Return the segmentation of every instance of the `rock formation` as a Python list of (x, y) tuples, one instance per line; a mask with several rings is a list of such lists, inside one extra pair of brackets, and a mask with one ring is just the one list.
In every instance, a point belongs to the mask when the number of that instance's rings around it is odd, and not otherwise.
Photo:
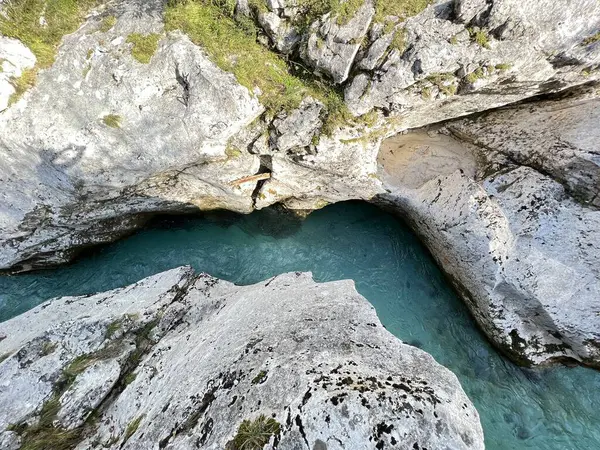
[(90, 296), (57, 298), (0, 325), (0, 354), (6, 354), (0, 365), (0, 442), (5, 450), (46, 441), (72, 445), (79, 449), (147, 449), (238, 448), (244, 439), (258, 439), (270, 448), (287, 449), (444, 448), (483, 449), (483, 435), (478, 415), (455, 376), (422, 350), (400, 342), (382, 327), (371, 305), (355, 291), (351, 280), (316, 284), (309, 274), (293, 273), (278, 276), (252, 286), (237, 286), (182, 267), (155, 275), (130, 286)]
[(447, 133), (429, 136), (424, 132), (403, 135), (385, 142), (381, 155), (382, 175), (388, 192), (379, 199), (407, 218), (448, 274), (483, 329), (493, 342), (514, 359), (527, 364), (540, 364), (570, 359), (600, 368), (600, 211), (597, 207), (600, 170), (598, 114), (600, 104), (593, 89), (586, 94), (561, 100), (540, 102), (488, 113), (478, 117), (448, 123), (441, 131)]
[[(0, 38), (0, 106), (7, 105), (0, 115), (0, 271), (23, 271), (68, 262), (84, 247), (115, 240), (137, 228), (153, 214), (223, 209), (246, 213), (278, 203), (293, 210), (312, 210), (347, 199), (370, 199), (385, 192), (377, 173), (377, 156), (382, 140), (401, 131), (598, 81), (600, 58), (600, 4), (595, 0), (475, 0), (327, 2), (239, 0), (231, 10), (203, 2), (122, 0), (98, 6), (84, 18), (80, 28), (64, 37), (51, 67), (38, 70), (34, 86), (18, 81), (38, 68), (29, 50), (10, 36)], [(427, 159), (400, 183), (386, 181), (388, 194), (380, 198), (406, 215), (468, 300), (474, 315), (494, 342), (520, 361), (536, 363), (568, 358), (597, 366), (599, 359), (597, 316), (598, 280), (597, 263), (598, 151), (584, 133), (593, 133), (595, 113), (588, 103), (589, 118), (568, 106), (563, 113), (540, 107), (534, 120), (528, 120), (528, 106), (448, 126), (448, 130), (479, 147), (474, 156), (454, 155), (445, 168)], [(2, 2), (0, 20), (7, 20), (13, 2)], [(42, 12), (38, 24), (49, 26)]]

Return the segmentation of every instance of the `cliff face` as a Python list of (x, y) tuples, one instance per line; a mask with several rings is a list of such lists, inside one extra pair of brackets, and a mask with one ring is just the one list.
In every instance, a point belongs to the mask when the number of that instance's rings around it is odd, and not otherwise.
[[(14, 2), (4, 2), (0, 27), (8, 35), (0, 40), (0, 105), (11, 103), (0, 115), (0, 269), (20, 271), (67, 262), (83, 247), (114, 240), (140, 226), (151, 214), (223, 209), (246, 213), (277, 203), (294, 210), (311, 210), (346, 199), (371, 199), (380, 194), (409, 218), (446, 271), (452, 275), (491, 338), (520, 360), (542, 362), (565, 356), (598, 365), (597, 337), (579, 315), (592, 312), (599, 279), (593, 267), (597, 253), (598, 160), (594, 142), (583, 138), (594, 125), (577, 126), (584, 117), (568, 106), (561, 114), (536, 108), (536, 120), (529, 120), (527, 107), (449, 126), (454, 134), (480, 146), (476, 157), (452, 157), (441, 173), (449, 179), (434, 179), (441, 168), (427, 158), (416, 172), (426, 171), (426, 189), (378, 179), (377, 157), (382, 140), (403, 130), (473, 113), (598, 80), (600, 4), (594, 0), (517, 2), (512, 0), (470, 0), (406, 2), (325, 2), (326, 9), (315, 8), (315, 2), (256, 1), (218, 4), (195, 2), (124, 0), (97, 7), (82, 19), (81, 27), (63, 38), (52, 65), (36, 45), (29, 49), (14, 39), (19, 34), (5, 24), (19, 19)], [(577, 274), (583, 294), (563, 285), (564, 269)], [(35, 23), (47, 30), (53, 22), (46, 9)], [(501, 261), (513, 252), (534, 262), (514, 259), (505, 267)], [(564, 124), (560, 137), (553, 137), (556, 124)], [(560, 326), (550, 308), (567, 321)], [(527, 131), (514, 124), (527, 123)]]
[(420, 349), (403, 344), (382, 327), (371, 305), (355, 291), (351, 280), (316, 284), (309, 274), (293, 273), (275, 277), (255, 285), (239, 287), (183, 267), (152, 276), (128, 287), (92, 296), (56, 299), (0, 325), (0, 354), (6, 354), (0, 365), (0, 440), (3, 449), (14, 449), (47, 439), (58, 447), (66, 442), (79, 449), (211, 448), (241, 450), (245, 448), (312, 449), (421, 448), (483, 449), (483, 435), (478, 415), (453, 374)]
[(514, 359), (529, 364), (546, 364), (555, 360), (573, 359), (598, 368), (600, 359), (600, 212), (597, 207), (600, 166), (598, 150), (598, 101), (593, 91), (558, 101), (548, 101), (495, 111), (475, 118), (451, 122), (430, 136), (423, 132), (396, 137), (386, 142), (380, 156), (383, 180), (388, 192), (380, 197), (380, 201), (400, 211), (412, 224), (462, 294), (476, 319), (494, 343)]

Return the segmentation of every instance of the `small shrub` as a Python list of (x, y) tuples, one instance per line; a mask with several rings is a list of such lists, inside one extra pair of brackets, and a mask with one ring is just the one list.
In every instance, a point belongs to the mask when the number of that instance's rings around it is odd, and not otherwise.
[(280, 432), (280, 424), (274, 419), (262, 415), (253, 421), (244, 420), (241, 424), (236, 435), (233, 440), (233, 448), (236, 450), (262, 450), (265, 445), (269, 442), (270, 438)]
[(476, 43), (481, 47), (488, 49), (490, 49), (489, 37), (487, 32), (485, 30), (477, 29), (478, 30), (472, 29), (468, 29), (472, 41)]
[(110, 114), (103, 117), (102, 120), (105, 125), (112, 128), (120, 128), (122, 119), (120, 115)]
[(137, 61), (144, 64), (148, 64), (158, 48), (158, 43), (161, 37), (159, 34), (152, 34), (144, 35), (137, 33), (132, 33), (127, 37), (127, 42), (133, 44), (132, 55)]

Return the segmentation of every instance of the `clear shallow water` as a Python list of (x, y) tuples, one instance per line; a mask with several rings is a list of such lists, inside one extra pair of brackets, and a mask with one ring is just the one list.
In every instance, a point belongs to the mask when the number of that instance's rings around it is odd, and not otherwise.
[(584, 369), (559, 368), (543, 370), (528, 370), (517, 367), (498, 355), (474, 326), (465, 307), (455, 294), (426, 251), (409, 229), (394, 217), (368, 204), (347, 203), (332, 206), (316, 212), (303, 222), (297, 222), (271, 211), (263, 211), (247, 216), (222, 215), (204, 218), (167, 220), (148, 230), (82, 258), (76, 264), (55, 270), (15, 277), (0, 277), (0, 321), (10, 318), (51, 297), (102, 291), (132, 283), (146, 276), (181, 265), (190, 264), (198, 270), (241, 284), (251, 284), (280, 273), (291, 271), (312, 271), (317, 281), (354, 278), (358, 290), (375, 306), (383, 324), (400, 339), (423, 348), (455, 373), (480, 413), (488, 450), (600, 450), (600, 372)]

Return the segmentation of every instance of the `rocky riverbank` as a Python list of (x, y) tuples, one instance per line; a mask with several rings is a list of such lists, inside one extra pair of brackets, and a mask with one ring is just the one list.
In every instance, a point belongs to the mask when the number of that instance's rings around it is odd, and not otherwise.
[(309, 274), (295, 273), (281, 275), (252, 286), (236, 286), (184, 267), (154, 275), (128, 287), (90, 296), (55, 299), (0, 325), (0, 354), (5, 355), (0, 367), (0, 441), (3, 449), (15, 449), (45, 442), (82, 449), (215, 448), (242, 449), (241, 442), (250, 438), (277, 449), (451, 448), (458, 449), (483, 449), (483, 436), (477, 412), (463, 392), (456, 377), (423, 351), (402, 343), (382, 327), (370, 303), (356, 292), (350, 280), (316, 284)]
[(310, 3), (240, 1), (231, 6), (198, 2), (124, 0), (98, 5), (84, 12), (61, 41), (33, 42), (21, 31), (30, 26), (56, 36), (51, 8), (20, 15), (18, 0), (2, 3), (0, 51), (0, 107), (0, 181), (0, 270), (25, 271), (65, 263), (86, 247), (115, 240), (140, 227), (151, 215), (224, 209), (245, 213), (277, 203), (296, 211), (313, 210), (342, 200), (379, 198), (406, 216), (461, 291), (487, 335), (516, 360), (532, 364), (569, 359), (598, 367), (600, 357), (598, 329), (598, 151), (593, 138), (596, 90), (585, 91), (586, 102), (575, 108), (568, 99), (551, 107), (526, 106), (448, 125), (448, 131), (480, 149), (472, 156), (443, 157), (444, 168), (427, 158), (405, 186), (402, 173), (380, 179), (377, 158), (382, 140), (401, 131), (596, 82), (600, 60), (600, 5), (595, 0), (516, 2), (505, 0), (448, 0), (413, 2), (331, 2), (323, 11)]

